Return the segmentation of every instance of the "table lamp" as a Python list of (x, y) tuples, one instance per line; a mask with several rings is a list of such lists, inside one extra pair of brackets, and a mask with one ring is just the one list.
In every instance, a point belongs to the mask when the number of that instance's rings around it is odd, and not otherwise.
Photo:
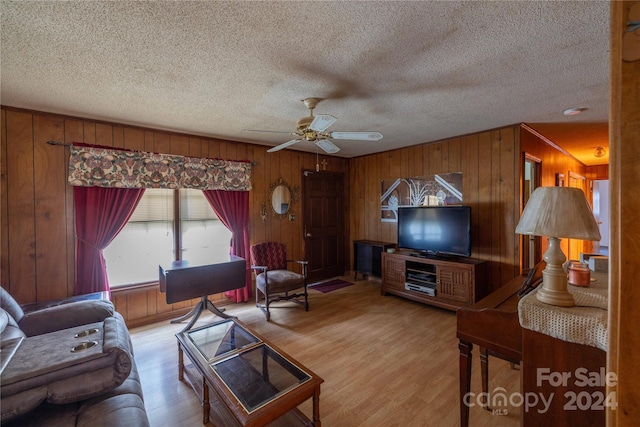
[(560, 306), (574, 306), (575, 302), (572, 294), (568, 292), (567, 281), (567, 274), (563, 268), (566, 257), (560, 247), (560, 238), (567, 238), (598, 241), (601, 237), (598, 226), (589, 204), (582, 190), (578, 188), (566, 187), (538, 187), (534, 191), (526, 205), (516, 229), (516, 233), (521, 234), (539, 236), (548, 236), (548, 248), (543, 257), (546, 263), (546, 268), (542, 271), (543, 279), (542, 285), (537, 292), (537, 299), (548, 304)]

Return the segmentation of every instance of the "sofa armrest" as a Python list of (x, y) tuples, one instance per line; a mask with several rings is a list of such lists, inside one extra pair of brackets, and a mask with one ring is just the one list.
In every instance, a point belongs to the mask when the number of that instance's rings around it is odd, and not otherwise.
[(109, 300), (87, 300), (67, 303), (32, 312), (26, 313), (19, 323), (20, 329), (28, 336), (34, 336), (91, 323), (100, 322), (106, 318), (114, 315), (114, 306)]
[(89, 300), (110, 300), (110, 293), (106, 291), (101, 292), (97, 292), (85, 294), (71, 296), (59, 299), (30, 303), (21, 305), (21, 309), (26, 313), (44, 309), (59, 305), (69, 304), (67, 303)]
[(24, 339), (21, 345), (2, 375), (0, 389), (1, 400), (0, 423), (10, 420), (29, 411), (45, 401), (56, 404), (71, 403), (93, 398), (109, 392), (122, 384), (130, 375), (133, 365), (133, 357), (130, 337), (122, 316), (117, 315), (100, 322), (92, 323)]

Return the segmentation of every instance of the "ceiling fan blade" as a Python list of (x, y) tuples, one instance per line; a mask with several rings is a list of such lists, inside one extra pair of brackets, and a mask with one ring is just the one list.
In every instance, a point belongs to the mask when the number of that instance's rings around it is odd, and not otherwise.
[(272, 133), (289, 134), (293, 134), (292, 132), (288, 131), (280, 131), (264, 130), (248, 129), (244, 129), (244, 131), (251, 132), (255, 132)]
[(302, 139), (296, 139), (281, 144), (272, 148), (268, 149), (267, 152), (275, 152), (283, 149), (302, 141)]
[(309, 126), (309, 129), (320, 132), (324, 131), (330, 126), (337, 121), (336, 117), (329, 115), (317, 115)]
[(340, 149), (329, 140), (327, 139), (321, 139), (316, 141), (315, 140), (315, 144), (321, 148), (323, 150), (329, 154), (333, 154), (338, 152)]
[(338, 139), (363, 140), (368, 140), (375, 141), (379, 140), (383, 138), (382, 134), (378, 132), (331, 132), (330, 134), (331, 138)]

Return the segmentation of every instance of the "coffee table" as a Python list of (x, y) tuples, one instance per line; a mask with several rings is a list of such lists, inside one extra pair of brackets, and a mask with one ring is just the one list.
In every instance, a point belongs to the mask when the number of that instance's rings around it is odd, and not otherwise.
[[(288, 425), (311, 425), (320, 427), (319, 402), (321, 378), (265, 339), (252, 331), (235, 317), (176, 334), (179, 353), (179, 380), (188, 381), (201, 399), (203, 408), (203, 424), (209, 423), (210, 416), (216, 426), (262, 426), (282, 417)], [(312, 421), (296, 408), (308, 399), (312, 399), (313, 408)], [(187, 356), (192, 365), (185, 365), (183, 354)]]

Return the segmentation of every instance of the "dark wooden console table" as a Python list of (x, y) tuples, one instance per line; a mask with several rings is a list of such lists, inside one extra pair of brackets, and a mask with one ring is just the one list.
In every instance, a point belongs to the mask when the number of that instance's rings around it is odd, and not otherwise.
[(210, 264), (202, 265), (190, 265), (188, 261), (184, 260), (172, 262), (169, 266), (159, 266), (159, 286), (161, 292), (166, 292), (166, 303), (171, 304), (196, 298), (200, 298), (198, 304), (187, 314), (177, 319), (172, 320), (171, 323), (177, 323), (192, 317), (183, 331), (190, 329), (200, 316), (203, 310), (207, 309), (218, 316), (225, 318), (229, 318), (208, 299), (208, 295), (220, 293), (245, 287), (246, 275), (246, 260), (240, 257), (231, 255), (224, 258), (216, 260)]

